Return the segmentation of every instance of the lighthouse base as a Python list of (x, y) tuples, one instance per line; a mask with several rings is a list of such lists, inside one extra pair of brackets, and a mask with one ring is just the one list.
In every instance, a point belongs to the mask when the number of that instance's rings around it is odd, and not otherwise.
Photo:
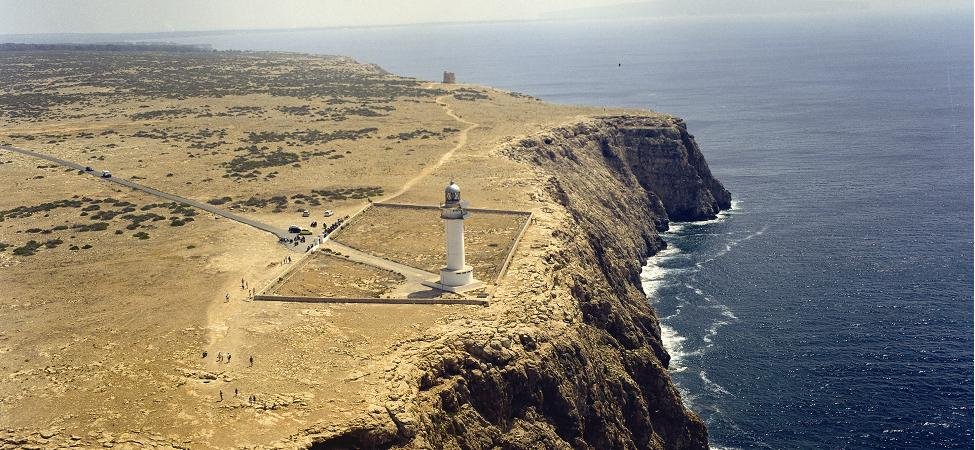
[(473, 278), (473, 268), (470, 266), (465, 266), (461, 269), (457, 270), (452, 270), (445, 268), (441, 269), (440, 275), (440, 279), (423, 281), (422, 284), (426, 286), (445, 291), (459, 293), (478, 289), (484, 287), (484, 283)]

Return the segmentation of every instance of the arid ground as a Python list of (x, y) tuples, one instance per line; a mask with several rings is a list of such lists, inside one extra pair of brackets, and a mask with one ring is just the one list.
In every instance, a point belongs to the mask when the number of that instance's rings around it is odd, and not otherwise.
[[(247, 293), (277, 277), (287, 256), (299, 254), (279, 244), (272, 234), (29, 157), (0, 150), (0, 424), (0, 442), (16, 447), (36, 445), (237, 447), (271, 445), (312, 429), (339, 428), (376, 408), (374, 398), (387, 388), (382, 373), (401, 344), (436, 328), (496, 313), (505, 307), (503, 289), (489, 307), (414, 305), (324, 305), (248, 301)], [(0, 53), (0, 143), (46, 153), (169, 192), (222, 207), (282, 227), (319, 222), (319, 228), (362, 209), (370, 199), (432, 205), (441, 200), (443, 184), (455, 178), (473, 207), (536, 211), (540, 180), (530, 168), (497, 154), (497, 146), (581, 116), (619, 111), (545, 104), (531, 97), (477, 86), (437, 84), (397, 77), (347, 58), (272, 53), (13, 51)], [(413, 253), (420, 269), (435, 270), (443, 248), (435, 210), (391, 221), (378, 208), (363, 216), (340, 237), (350, 244), (407, 263)], [(398, 282), (393, 274), (318, 254), (308, 270), (282, 288), (296, 293), (343, 287), (332, 295), (380, 294)], [(491, 225), (471, 235), (468, 258), (488, 279), (496, 275), (502, 255), (494, 249), (510, 241), (519, 224), (510, 217), (475, 216)], [(316, 287), (319, 275), (333, 280)]]

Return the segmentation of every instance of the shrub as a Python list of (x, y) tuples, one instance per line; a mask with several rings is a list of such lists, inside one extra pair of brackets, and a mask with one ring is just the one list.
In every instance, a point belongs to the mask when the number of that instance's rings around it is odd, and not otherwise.
[(35, 254), (37, 249), (39, 249), (43, 244), (33, 240), (29, 240), (24, 246), (13, 249), (13, 254), (20, 256), (30, 256)]

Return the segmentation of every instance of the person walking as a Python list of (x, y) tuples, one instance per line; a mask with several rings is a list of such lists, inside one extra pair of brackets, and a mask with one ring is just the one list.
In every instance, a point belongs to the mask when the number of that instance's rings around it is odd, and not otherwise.
[(252, 355), (250, 355), (249, 358), (249, 366), (252, 367), (253, 365), (254, 359)]
[(221, 389), (219, 392), (219, 400), (222, 401), (223, 401), (223, 394)]
[(218, 352), (217, 358), (217, 362), (222, 362), (223, 358), (222, 356), (222, 352)]
[(230, 363), (231, 355), (232, 354), (228, 353), (226, 363), (228, 364)]
[(234, 394), (235, 399), (238, 395), (238, 388), (235, 387)]

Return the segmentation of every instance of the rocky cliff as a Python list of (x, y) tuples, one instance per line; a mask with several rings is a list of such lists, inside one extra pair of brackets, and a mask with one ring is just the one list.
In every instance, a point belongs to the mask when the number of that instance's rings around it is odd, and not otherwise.
[(681, 120), (665, 116), (615, 116), (587, 119), (507, 144), (499, 154), (532, 166), (538, 178), (533, 196), (541, 205), (492, 304), (475, 319), (459, 319), (431, 331), (426, 337), (403, 343), (385, 374), (388, 391), (379, 392), (368, 416), (362, 417), (351, 427), (312, 430), (297, 439), (315, 448), (644, 448), (707, 449), (707, 431), (702, 421), (685, 407), (667, 371), (669, 356), (662, 345), (657, 318), (640, 286), (641, 261), (666, 246), (658, 235), (672, 220), (708, 219), (730, 205), (730, 195), (711, 175), (701, 153)]

